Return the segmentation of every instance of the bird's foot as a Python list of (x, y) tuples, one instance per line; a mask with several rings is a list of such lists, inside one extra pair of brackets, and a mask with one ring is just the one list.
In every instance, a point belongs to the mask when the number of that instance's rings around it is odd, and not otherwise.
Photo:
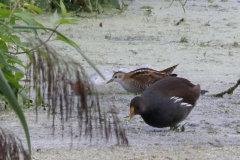
[(170, 130), (180, 132), (184, 132), (185, 130), (185, 125), (186, 123), (182, 125), (171, 126), (170, 129)]

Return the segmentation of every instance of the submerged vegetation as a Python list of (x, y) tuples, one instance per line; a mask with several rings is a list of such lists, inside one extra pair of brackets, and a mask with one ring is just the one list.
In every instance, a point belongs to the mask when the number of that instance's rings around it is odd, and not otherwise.
[(1, 160), (14, 159), (19, 159), (24, 158), (24, 160), (29, 160), (30, 158), (29, 153), (26, 151), (25, 150), (20, 139), (16, 138), (15, 136), (10, 133), (6, 133), (1, 127), (0, 129), (0, 158)]
[[(91, 138), (95, 134), (107, 140), (108, 140), (114, 132), (118, 144), (128, 144), (124, 129), (120, 125), (116, 113), (107, 114), (101, 110), (98, 96), (93, 94), (94, 88), (90, 86), (86, 89), (87, 78), (87, 74), (82, 66), (78, 63), (69, 58), (64, 57), (59, 54), (46, 43), (51, 39), (60, 40), (70, 45), (77, 50), (80, 55), (101, 75), (96, 67), (81, 50), (77, 44), (57, 31), (58, 27), (63, 24), (76, 24), (78, 20), (67, 16), (75, 12), (67, 12), (65, 5), (60, 0), (61, 16), (55, 11), (50, 20), (55, 28), (46, 28), (34, 18), (34, 15), (43, 13), (41, 9), (31, 4), (23, 4), (18, 1), (13, 5), (12, 9), (7, 5), (0, 3), (0, 23), (1, 27), (0, 52), (0, 81), (0, 99), (13, 108), (23, 125), (28, 143), (29, 155), (31, 158), (31, 150), (30, 135), (28, 127), (20, 105), (18, 102), (19, 98), (23, 99), (24, 105), (32, 103), (36, 108), (36, 112), (39, 105), (46, 104), (49, 106), (47, 115), (52, 117), (53, 133), (54, 129), (55, 116), (59, 110), (62, 124), (62, 130), (64, 130), (64, 122), (74, 117), (78, 119), (79, 135), (83, 134)], [(76, 80), (82, 89), (78, 95), (72, 94), (71, 89), (70, 78)], [(38, 37), (39, 30), (43, 30), (47, 34), (49, 34), (49, 38), (44, 41)], [(28, 58), (29, 62), (25, 64), (16, 56), (19, 54), (25, 54)], [(14, 137), (9, 134), (6, 135), (3, 128), (2, 133), (5, 137)], [(30, 91), (31, 98), (27, 97), (27, 91)], [(27, 24), (25, 26), (19, 24), (19, 22)], [(74, 108), (77, 109), (77, 113), (73, 112)], [(1, 138), (1, 144), (5, 143)], [(21, 145), (15, 145), (22, 149)], [(21, 81), (25, 81), (24, 85)], [(8, 155), (8, 152), (3, 153)], [(54, 33), (57, 35), (55, 38)]]
[(178, 42), (183, 43), (188, 43), (188, 39), (185, 37), (181, 37), (180, 41)]

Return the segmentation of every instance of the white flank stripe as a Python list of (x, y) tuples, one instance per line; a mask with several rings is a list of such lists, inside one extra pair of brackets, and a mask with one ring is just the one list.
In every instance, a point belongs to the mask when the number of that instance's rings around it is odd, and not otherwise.
[(174, 96), (169, 99), (171, 99), (175, 100), (179, 98)]
[(191, 107), (193, 105), (186, 103), (182, 103), (179, 105), (184, 106)]
[(176, 99), (174, 103), (179, 102), (177, 101), (182, 101), (183, 98), (179, 98), (177, 99)]

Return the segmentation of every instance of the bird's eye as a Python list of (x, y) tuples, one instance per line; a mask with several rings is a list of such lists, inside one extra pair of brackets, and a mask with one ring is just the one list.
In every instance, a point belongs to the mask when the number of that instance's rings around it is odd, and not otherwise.
[(117, 78), (117, 76), (114, 76), (114, 78)]

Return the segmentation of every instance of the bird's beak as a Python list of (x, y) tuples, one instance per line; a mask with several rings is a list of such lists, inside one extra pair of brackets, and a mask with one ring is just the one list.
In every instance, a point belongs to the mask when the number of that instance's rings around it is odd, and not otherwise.
[(135, 115), (134, 110), (134, 106), (131, 106), (130, 111), (130, 113), (128, 121), (130, 121), (133, 116)]
[(114, 79), (110, 79), (107, 83), (107, 84), (113, 82)]

